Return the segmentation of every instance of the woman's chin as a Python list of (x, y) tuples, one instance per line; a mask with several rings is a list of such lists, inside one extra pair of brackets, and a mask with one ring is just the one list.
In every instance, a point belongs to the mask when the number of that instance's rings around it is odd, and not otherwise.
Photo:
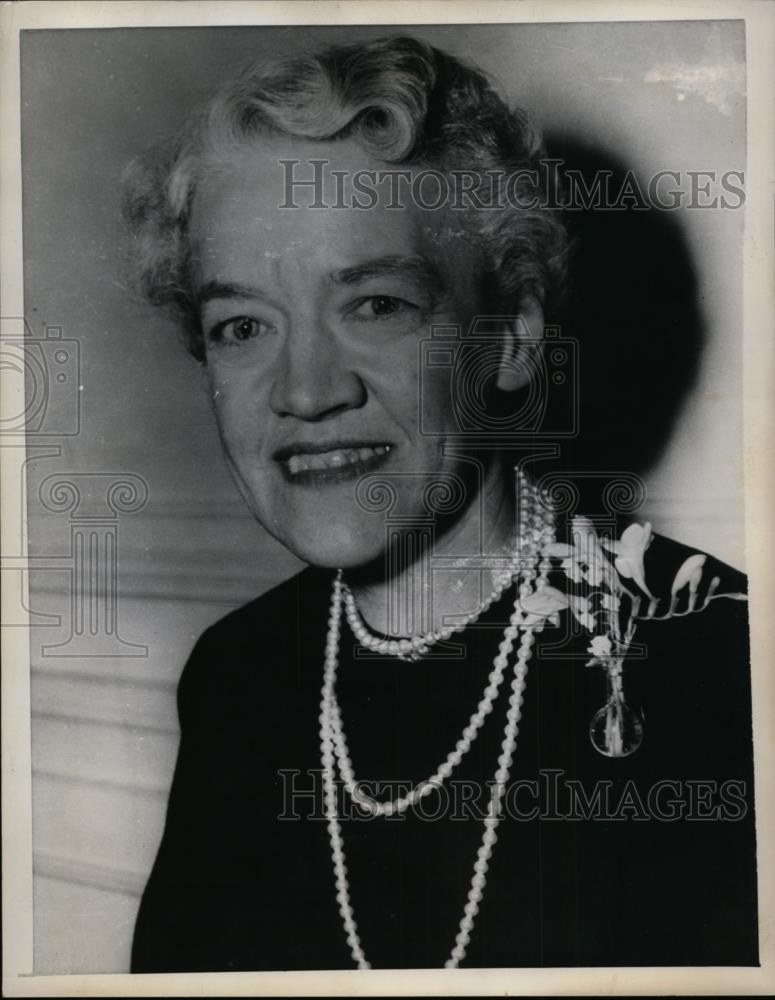
[(313, 566), (332, 569), (355, 569), (374, 563), (384, 556), (384, 537), (372, 538), (355, 537), (347, 530), (337, 531), (335, 525), (330, 525), (325, 534), (318, 533), (313, 537), (308, 535), (282, 538), (284, 544), (299, 558)]

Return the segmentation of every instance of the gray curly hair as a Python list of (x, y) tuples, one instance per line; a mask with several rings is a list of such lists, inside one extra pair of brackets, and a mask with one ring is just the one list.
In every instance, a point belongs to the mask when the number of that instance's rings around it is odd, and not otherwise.
[(469, 212), (472, 229), (483, 251), (487, 290), (499, 303), (513, 305), (530, 292), (550, 308), (562, 290), (567, 243), (565, 230), (557, 211), (547, 206), (540, 165), (544, 152), (540, 136), (523, 110), (509, 109), (484, 74), (421, 40), (405, 36), (393, 36), (364, 43), (336, 47), (271, 64), (251, 65), (191, 117), (175, 140), (135, 160), (127, 170), (123, 215), (131, 233), (141, 291), (148, 301), (167, 310), (182, 326), (189, 349), (198, 360), (204, 360), (204, 344), (190, 272), (189, 217), (206, 153), (280, 134), (321, 141), (351, 138), (374, 157), (391, 164), (419, 164), (444, 172), (463, 169), (480, 177), (479, 194), (491, 204), (497, 188), (511, 178), (508, 197), (500, 210), (474, 209)]

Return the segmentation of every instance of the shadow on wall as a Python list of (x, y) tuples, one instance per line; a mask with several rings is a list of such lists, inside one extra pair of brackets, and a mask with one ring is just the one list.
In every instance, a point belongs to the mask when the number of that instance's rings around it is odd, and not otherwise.
[[(573, 243), (569, 271), (569, 292), (561, 318), (563, 335), (578, 339), (580, 434), (562, 446), (562, 468), (586, 472), (625, 471), (643, 476), (657, 463), (669, 440), (697, 378), (705, 336), (699, 308), (695, 270), (677, 214), (657, 207), (604, 210), (593, 208), (565, 211), (566, 222)], [(609, 191), (620, 192), (629, 168), (609, 153), (568, 134), (547, 135), (548, 156), (564, 161), (564, 169), (579, 170), (589, 191), (600, 173), (610, 172)], [(592, 512), (600, 505), (599, 479), (597, 484), (577, 482), (581, 495), (580, 509)]]

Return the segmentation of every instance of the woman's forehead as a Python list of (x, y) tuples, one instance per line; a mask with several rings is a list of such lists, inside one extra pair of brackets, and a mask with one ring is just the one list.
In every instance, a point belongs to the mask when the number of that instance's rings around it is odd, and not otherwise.
[[(336, 281), (341, 273), (367, 267), (375, 260), (424, 263), (426, 276), (452, 276), (472, 269), (474, 252), (461, 221), (450, 208), (429, 211), (407, 199), (405, 204), (391, 205), (391, 194), (383, 181), (382, 197), (368, 207), (358, 207), (351, 198), (354, 184), (363, 183), (363, 172), (389, 168), (350, 140), (322, 143), (275, 136), (260, 144), (238, 147), (229, 155), (220, 154), (203, 162), (192, 207), (190, 230), (194, 262), (205, 272), (215, 269), (276, 269), (278, 261), (325, 273)], [(293, 182), (306, 181), (289, 193), (288, 171), (293, 169)], [(413, 275), (420, 276), (423, 268), (416, 265)], [(401, 267), (396, 265), (393, 275), (399, 275)]]

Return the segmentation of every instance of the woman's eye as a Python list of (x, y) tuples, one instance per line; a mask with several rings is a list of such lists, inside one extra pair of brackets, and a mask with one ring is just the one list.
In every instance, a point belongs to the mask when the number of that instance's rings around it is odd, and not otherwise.
[(228, 346), (236, 346), (246, 342), (254, 340), (262, 334), (271, 329), (269, 325), (261, 321), (248, 317), (237, 317), (218, 324), (211, 330), (208, 338), (212, 343)]
[(411, 303), (396, 296), (374, 295), (360, 301), (352, 312), (352, 315), (361, 320), (382, 320), (416, 311), (417, 307)]

